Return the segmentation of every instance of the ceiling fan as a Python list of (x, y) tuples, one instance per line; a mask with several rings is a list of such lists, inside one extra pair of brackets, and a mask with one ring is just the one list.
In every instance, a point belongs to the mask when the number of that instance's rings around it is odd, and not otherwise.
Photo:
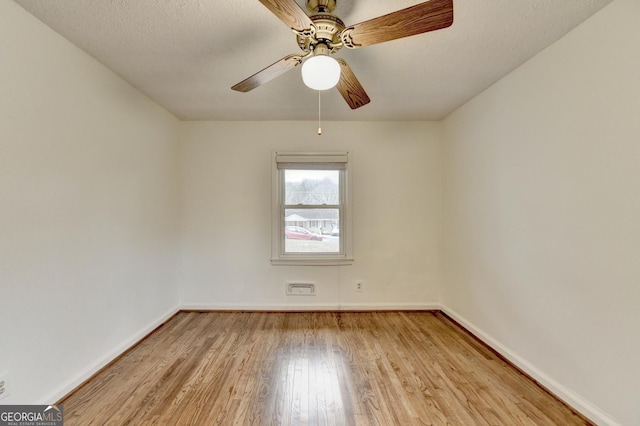
[[(318, 90), (324, 90), (335, 86), (350, 107), (356, 109), (371, 102), (368, 95), (345, 60), (340, 58), (336, 60), (330, 56), (344, 47), (354, 49), (449, 27), (453, 22), (453, 0), (431, 0), (385, 15), (347, 27), (340, 18), (332, 13), (336, 6), (336, 0), (305, 0), (309, 15), (293, 0), (258, 0), (295, 33), (302, 53), (289, 55), (233, 86), (233, 90), (247, 92), (279, 76), (303, 63), (303, 79), (308, 86)], [(332, 78), (324, 69), (317, 71), (318, 77), (334, 81), (317, 83), (309, 82), (305, 76), (305, 67), (310, 69), (313, 62), (328, 62), (334, 73)]]

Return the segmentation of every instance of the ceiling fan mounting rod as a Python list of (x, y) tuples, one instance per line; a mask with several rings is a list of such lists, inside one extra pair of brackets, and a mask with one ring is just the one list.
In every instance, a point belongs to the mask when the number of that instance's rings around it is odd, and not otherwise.
[(306, 5), (309, 10), (314, 13), (332, 13), (336, 6), (336, 0), (306, 0)]

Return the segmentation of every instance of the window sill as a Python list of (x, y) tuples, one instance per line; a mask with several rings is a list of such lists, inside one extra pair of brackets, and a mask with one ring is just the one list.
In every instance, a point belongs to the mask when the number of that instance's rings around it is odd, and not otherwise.
[(271, 264), (275, 266), (339, 266), (350, 265), (354, 263), (354, 259), (340, 258), (329, 259), (307, 258), (278, 258), (276, 259), (271, 259)]

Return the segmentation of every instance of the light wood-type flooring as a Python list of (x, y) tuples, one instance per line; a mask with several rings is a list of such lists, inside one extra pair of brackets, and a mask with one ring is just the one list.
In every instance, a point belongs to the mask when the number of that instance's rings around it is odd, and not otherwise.
[(150, 335), (63, 400), (66, 425), (403, 425), (583, 425), (588, 423), (439, 312), (325, 312), (303, 313), (229, 312), (180, 312)]

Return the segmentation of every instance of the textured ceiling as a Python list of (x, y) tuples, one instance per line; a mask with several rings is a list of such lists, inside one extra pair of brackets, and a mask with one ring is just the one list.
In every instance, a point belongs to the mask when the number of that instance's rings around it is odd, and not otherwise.
[[(299, 52), (294, 34), (257, 0), (13, 0), (182, 120), (313, 120), (318, 114), (317, 93), (303, 86), (298, 67), (247, 94), (231, 91), (231, 86), (288, 54)], [(612, 0), (454, 0), (454, 23), (450, 28), (355, 50), (342, 49), (337, 55), (347, 60), (370, 97), (371, 103), (356, 110), (350, 110), (335, 88), (322, 94), (323, 120), (439, 120), (562, 36)], [(348, 26), (419, 3), (415, 0), (339, 0), (335, 12)], [(304, 8), (304, 0), (297, 1)]]

